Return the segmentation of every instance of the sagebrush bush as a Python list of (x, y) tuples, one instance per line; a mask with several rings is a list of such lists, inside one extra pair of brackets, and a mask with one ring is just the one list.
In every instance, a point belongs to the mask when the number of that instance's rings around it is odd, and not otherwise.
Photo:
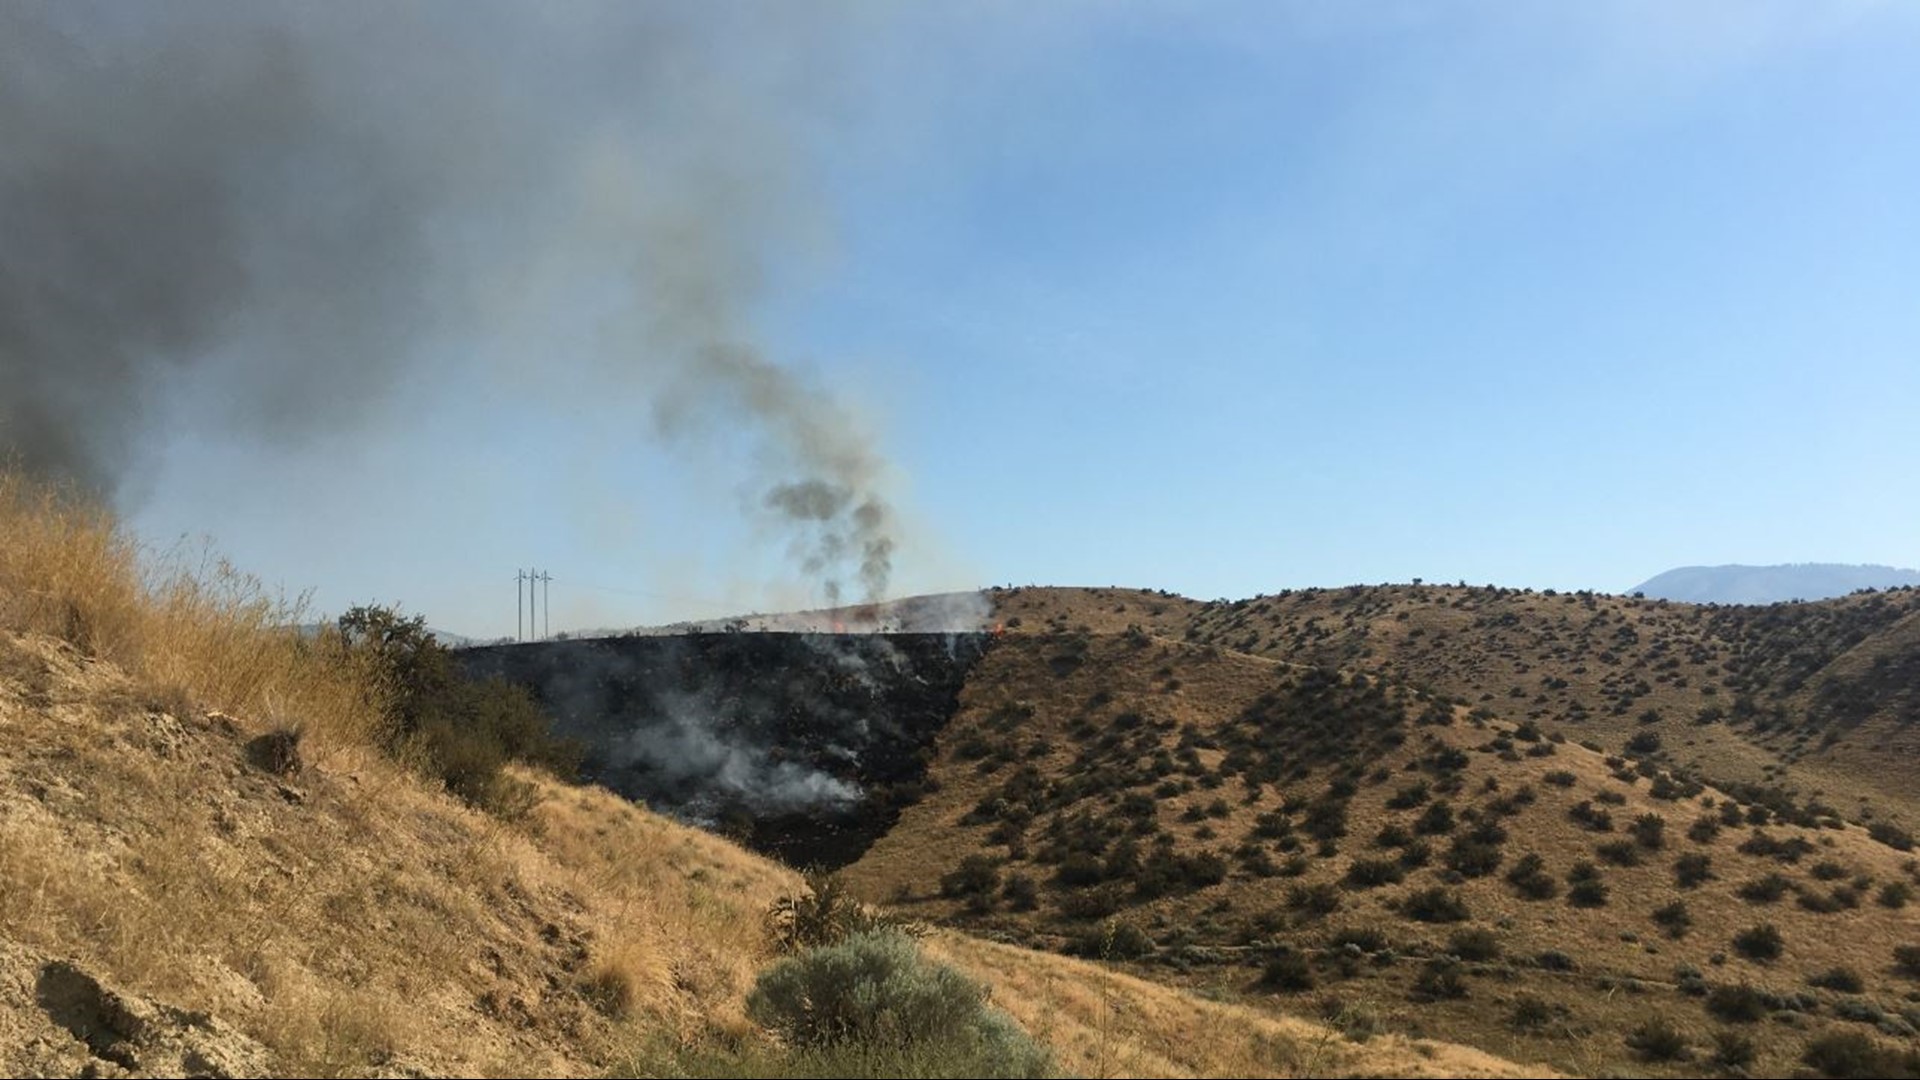
[(1499, 959), (1503, 950), (1498, 935), (1486, 928), (1475, 927), (1454, 932), (1449, 938), (1446, 952), (1462, 960), (1472, 962), (1489, 962)]
[(1313, 989), (1316, 984), (1313, 966), (1309, 958), (1302, 953), (1290, 949), (1275, 954), (1265, 965), (1257, 984), (1262, 988), (1288, 992), (1299, 992)]
[(1772, 923), (1757, 925), (1735, 935), (1732, 941), (1735, 951), (1746, 958), (1764, 962), (1774, 960), (1782, 954), (1784, 946), (1782, 935)]
[(1772, 1002), (1765, 993), (1748, 984), (1715, 986), (1708, 995), (1705, 1004), (1706, 1009), (1718, 1019), (1732, 1023), (1753, 1023), (1764, 1019), (1772, 1009)]
[(1104, 960), (1131, 960), (1145, 956), (1155, 949), (1155, 941), (1143, 928), (1131, 921), (1120, 919), (1107, 919), (1071, 939), (1066, 950), (1069, 954)]
[(1688, 1057), (1690, 1052), (1687, 1038), (1672, 1022), (1664, 1018), (1657, 1018), (1637, 1026), (1626, 1038), (1627, 1045), (1643, 1058), (1650, 1061), (1677, 1061)]
[(1722, 1029), (1713, 1033), (1714, 1050), (1710, 1057), (1711, 1062), (1724, 1070), (1744, 1070), (1755, 1058), (1756, 1050), (1752, 1039), (1737, 1031)]
[(1464, 922), (1471, 916), (1464, 901), (1458, 893), (1437, 886), (1419, 890), (1406, 896), (1401, 902), (1400, 910), (1406, 917), (1419, 921), (1433, 923)]
[(1860, 993), (1864, 988), (1864, 983), (1860, 975), (1853, 969), (1843, 966), (1837, 966), (1825, 971), (1809, 976), (1807, 980), (1809, 985), (1842, 993)]
[(1887, 1078), (1920, 1076), (1920, 1052), (1909, 1047), (1896, 1048), (1885, 1045), (1862, 1033), (1851, 1031), (1832, 1031), (1812, 1039), (1804, 1048), (1802, 1061), (1820, 1075), (1833, 1078)]
[(987, 988), (948, 966), (924, 959), (911, 937), (890, 930), (857, 934), (836, 945), (821, 947), (781, 961), (761, 974), (747, 1000), (748, 1017), (777, 1033), (788, 1046), (803, 1049), (856, 1047), (892, 1051), (915, 1050), (967, 1058), (978, 1071), (959, 1075), (1018, 1077), (1045, 1075), (1048, 1056), (1006, 1016), (986, 1004)]

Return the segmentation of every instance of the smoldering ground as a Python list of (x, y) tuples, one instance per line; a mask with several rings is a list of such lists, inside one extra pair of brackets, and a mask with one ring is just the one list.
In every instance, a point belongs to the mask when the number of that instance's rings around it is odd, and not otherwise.
[[(749, 512), (782, 524), (783, 543), (825, 598), (885, 595), (898, 539), (884, 456), (832, 394), (766, 353), (751, 318), (777, 261), (832, 234), (825, 201), (808, 185), (835, 90), (839, 43), (857, 12), (833, 6), (428, 3), (184, 3), (57, 3), (0, 6), (0, 430), (0, 445), (19, 467), (128, 502), (173, 407), (236, 438), (283, 446), (383, 422), (401, 388), (448, 355), (469, 355), (458, 377), (514, 387), (539, 378), (564, 412), (570, 400), (631, 399), (636, 423), (681, 446), (744, 438)], [(555, 310), (591, 311), (590, 348), (553, 349)], [(517, 341), (523, 349), (468, 347), (480, 339)]]
[(745, 821), (756, 845), (802, 864), (848, 862), (887, 827), (902, 807), (918, 798), (933, 740), (958, 708), (960, 689), (988, 640), (981, 634), (819, 634), (723, 632), (572, 640), (465, 650), (459, 654), (471, 675), (499, 676), (529, 689), (554, 718), (557, 733), (581, 743), (589, 777), (654, 808), (708, 824)]

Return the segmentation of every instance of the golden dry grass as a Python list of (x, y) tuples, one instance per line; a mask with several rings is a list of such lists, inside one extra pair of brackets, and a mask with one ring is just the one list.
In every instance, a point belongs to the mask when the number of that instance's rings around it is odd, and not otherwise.
[[(437, 1072), (568, 1073), (596, 1070), (662, 1030), (684, 1038), (743, 1026), (741, 998), (767, 951), (761, 913), (795, 876), (716, 838), (650, 814), (608, 793), (522, 772), (536, 797), (523, 820), (508, 824), (462, 806), (371, 749), (380, 691), (347, 653), (289, 629), (303, 614), (219, 560), (142, 552), (102, 509), (0, 473), (0, 936), (46, 955), (67, 956), (131, 991), (226, 1018), (270, 1048), (278, 1070), (332, 1075), (411, 1066)], [(302, 769), (282, 779), (248, 765), (246, 741), (269, 730), (298, 730)]]
[(568, 1074), (595, 1070), (662, 1030), (689, 1037), (740, 1025), (740, 999), (766, 953), (760, 916), (791, 875), (717, 839), (644, 812), (608, 794), (522, 773), (538, 796), (525, 822), (509, 825), (466, 808), (373, 753), (341, 750), (286, 781), (245, 765), (246, 727), (201, 714), (162, 713), (118, 670), (39, 635), (7, 635), (8, 671), (40, 667), (38, 679), (7, 679), (0, 706), (0, 937), (80, 964), (143, 995), (220, 1016), (268, 1046), (279, 1071), (351, 1075), (398, 1062), (433, 1072)]
[(1216, 1001), (1084, 961), (994, 943), (944, 931), (928, 941), (927, 951), (973, 972), (993, 985), (993, 1002), (1052, 1047), (1065, 1074), (1092, 1077), (1242, 1077), (1259, 1076), (1484, 1077), (1560, 1075), (1540, 1065), (1520, 1066), (1465, 1047), (1386, 1034), (1356, 1042), (1328, 1026), (1232, 1003)]
[(0, 470), (0, 627), (61, 638), (87, 655), (111, 661), (153, 690), (187, 695), (198, 705), (222, 710), (261, 725), (298, 726), (313, 745), (331, 748), (365, 744), (378, 720), (380, 703), (372, 680), (344, 652), (294, 630), (306, 614), (302, 600), (272, 596), (261, 584), (205, 550), (145, 551), (117, 525), (111, 513), (75, 495), (31, 483)]

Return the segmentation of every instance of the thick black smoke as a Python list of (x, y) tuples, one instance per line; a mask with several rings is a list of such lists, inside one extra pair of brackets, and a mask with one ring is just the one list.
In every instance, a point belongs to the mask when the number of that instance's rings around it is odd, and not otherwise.
[[(757, 443), (759, 509), (788, 524), (798, 558), (832, 596), (856, 578), (869, 600), (885, 593), (893, 549), (893, 516), (881, 491), (886, 462), (841, 407), (758, 348), (749, 318), (777, 256), (816, 241), (825, 221), (804, 181), (832, 89), (840, 11), (759, 5), (203, 4), (6, 3), (0, 9), (0, 446), (27, 470), (115, 496), (161, 436), (158, 403), (183, 392), (235, 437), (290, 441), (373, 422), (411, 376), (497, 331), (537, 345), (547, 319), (570, 318), (600, 295), (592, 355), (554, 381), (575, 394), (625, 393), (649, 407), (659, 433), (690, 441), (746, 436)], [(479, 360), (459, 377), (522, 385), (568, 352), (527, 348), (522, 371)]]

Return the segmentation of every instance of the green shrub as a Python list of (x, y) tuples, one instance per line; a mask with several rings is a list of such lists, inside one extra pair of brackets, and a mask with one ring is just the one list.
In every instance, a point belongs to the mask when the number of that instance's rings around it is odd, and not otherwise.
[(1067, 951), (1072, 954), (1096, 959), (1111, 960), (1128, 960), (1137, 959), (1152, 952), (1156, 943), (1145, 930), (1133, 922), (1121, 919), (1109, 919), (1070, 940)]
[(1606, 809), (1594, 806), (1592, 800), (1584, 800), (1569, 809), (1568, 814), (1570, 819), (1590, 830), (1600, 832), (1611, 831), (1613, 827), (1611, 815)]
[(1732, 1023), (1755, 1023), (1765, 1018), (1771, 1010), (1771, 1002), (1766, 994), (1747, 984), (1717, 986), (1708, 994), (1705, 1004), (1706, 1009), (1719, 1020)]
[(1499, 843), (1491, 843), (1478, 836), (1472, 834), (1455, 838), (1444, 857), (1447, 867), (1467, 878), (1484, 877), (1496, 871), (1504, 858)]
[(1783, 953), (1783, 939), (1776, 927), (1769, 923), (1754, 926), (1735, 935), (1732, 941), (1734, 950), (1746, 958), (1762, 962), (1775, 960)]
[(1664, 1018), (1656, 1018), (1640, 1025), (1626, 1036), (1626, 1044), (1645, 1060), (1661, 1062), (1683, 1060), (1689, 1055), (1689, 1046), (1683, 1033), (1670, 1021)]
[(1490, 962), (1498, 959), (1503, 951), (1498, 936), (1491, 930), (1476, 927), (1456, 931), (1450, 936), (1447, 947), (1447, 953), (1469, 962)]
[(1635, 841), (1642, 847), (1651, 850), (1658, 850), (1664, 846), (1664, 836), (1665, 820), (1659, 814), (1647, 813), (1635, 818), (1631, 826), (1631, 831)]
[(1455, 823), (1451, 805), (1445, 799), (1430, 804), (1416, 820), (1414, 824), (1414, 832), (1423, 835), (1441, 835), (1451, 832)]
[(997, 865), (991, 857), (979, 854), (964, 856), (956, 869), (940, 877), (941, 895), (952, 898), (986, 897), (989, 903), (1001, 884)]
[(1673, 868), (1676, 884), (1680, 888), (1695, 888), (1714, 877), (1711, 871), (1711, 857), (1705, 853), (1691, 852), (1678, 856), (1673, 863)]
[(1545, 1029), (1561, 1015), (1563, 1010), (1536, 995), (1522, 994), (1516, 999), (1508, 1020), (1508, 1026), (1517, 1031), (1537, 1033)]
[(1578, 964), (1570, 954), (1559, 950), (1543, 950), (1534, 957), (1534, 964), (1542, 970), (1560, 972), (1570, 972), (1578, 969)]
[(1312, 964), (1307, 955), (1288, 949), (1277, 953), (1267, 962), (1258, 981), (1260, 988), (1288, 992), (1299, 992), (1313, 989), (1316, 984)]
[(1359, 859), (1350, 864), (1344, 879), (1349, 888), (1366, 889), (1399, 882), (1404, 879), (1404, 869), (1397, 861), (1378, 859)]
[(1467, 906), (1459, 894), (1445, 888), (1434, 886), (1411, 893), (1401, 900), (1400, 910), (1407, 917), (1418, 921), (1432, 923), (1465, 922), (1470, 916)]
[(1781, 874), (1771, 873), (1764, 877), (1743, 883), (1736, 891), (1736, 895), (1751, 903), (1772, 903), (1778, 901), (1791, 886), (1791, 882)]
[(1328, 915), (1339, 909), (1341, 902), (1340, 892), (1331, 885), (1324, 882), (1307, 886), (1294, 885), (1288, 892), (1288, 906), (1295, 910), (1318, 916)]
[(1907, 944), (1893, 947), (1892, 953), (1895, 968), (1900, 974), (1913, 978), (1920, 978), (1920, 945)]
[(1032, 911), (1038, 907), (1038, 885), (1032, 877), (1024, 873), (1016, 872), (1009, 875), (1005, 882), (1002, 894), (1014, 911)]
[(1676, 939), (1684, 936), (1692, 925), (1691, 915), (1685, 901), (1676, 900), (1655, 910), (1652, 914), (1652, 919), (1669, 936)]
[(1004, 1015), (986, 1005), (987, 989), (950, 967), (923, 959), (911, 938), (891, 931), (857, 934), (839, 943), (783, 960), (761, 974), (747, 1000), (748, 1017), (777, 1033), (788, 1046), (806, 1050), (853, 1048), (872, 1053), (921, 1052), (966, 1059), (980, 1072), (960, 1075), (1035, 1076), (1047, 1072), (1047, 1055)]
[(504, 775), (501, 768), (510, 761), (523, 761), (571, 778), (579, 767), (579, 747), (552, 735), (551, 724), (527, 692), (496, 677), (478, 681), (465, 677), (451, 654), (425, 626), (424, 616), (404, 617), (389, 608), (359, 605), (337, 619), (339, 646), (370, 665), (382, 690), (383, 724), (376, 739), (384, 750), (443, 783), (450, 792), (473, 806), (509, 817), (524, 808), (528, 792)]
[(1582, 860), (1573, 865), (1567, 873), (1566, 878), (1570, 886), (1568, 897), (1569, 903), (1576, 907), (1590, 908), (1603, 906), (1607, 903), (1609, 891), (1597, 866), (1590, 861)]
[(1876, 898), (1881, 906), (1897, 910), (1905, 907), (1911, 899), (1913, 890), (1906, 882), (1888, 882), (1881, 887)]
[(1625, 839), (1598, 844), (1595, 849), (1596, 854), (1604, 861), (1617, 866), (1630, 867), (1640, 865), (1640, 848), (1630, 841)]
[(1382, 827), (1373, 840), (1375, 846), (1386, 848), (1400, 848), (1404, 847), (1413, 841), (1413, 836), (1409, 829), (1403, 824), (1397, 823), (1390, 823)]
[(773, 902), (765, 916), (769, 933), (779, 951), (790, 953), (821, 946), (836, 944), (855, 934), (891, 929), (912, 934), (912, 928), (898, 918), (878, 913), (858, 902), (836, 874), (813, 870), (805, 875), (805, 891), (781, 896)]
[(1559, 885), (1544, 869), (1544, 860), (1536, 853), (1527, 853), (1510, 868), (1506, 875), (1506, 880), (1522, 898), (1533, 900), (1549, 900), (1558, 895)]
[(1723, 1029), (1715, 1032), (1713, 1036), (1714, 1047), (1710, 1059), (1711, 1063), (1726, 1071), (1743, 1073), (1757, 1055), (1752, 1039), (1738, 1031)]
[(1858, 973), (1850, 968), (1842, 966), (1833, 968), (1809, 977), (1807, 981), (1812, 986), (1844, 993), (1860, 993), (1864, 987), (1863, 981)]
[(1879, 842), (1900, 851), (1910, 851), (1914, 849), (1914, 840), (1910, 833), (1888, 822), (1881, 821), (1872, 823), (1869, 827), (1869, 836)]
[(1411, 996), (1418, 1001), (1452, 1000), (1466, 998), (1469, 994), (1467, 985), (1461, 973), (1459, 962), (1451, 957), (1432, 958), (1423, 967), (1413, 983)]
[(1833, 1031), (1819, 1036), (1810, 1041), (1803, 1050), (1802, 1061), (1822, 1076), (1834, 1078), (1887, 1078), (1920, 1076), (1920, 1050), (1888, 1047), (1862, 1033), (1851, 1031)]

